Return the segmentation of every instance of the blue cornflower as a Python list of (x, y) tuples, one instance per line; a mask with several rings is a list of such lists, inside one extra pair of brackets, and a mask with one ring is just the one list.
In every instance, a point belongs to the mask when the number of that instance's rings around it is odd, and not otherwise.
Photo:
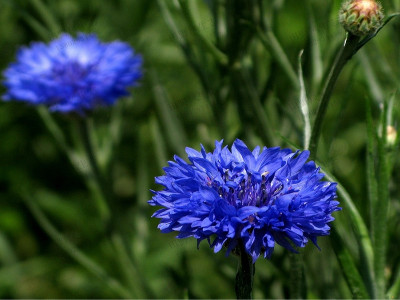
[(324, 176), (312, 161), (306, 162), (309, 156), (309, 151), (297, 151), (293, 153), (290, 149), (270, 148), (264, 147), (262, 152), (258, 146), (252, 151), (240, 140), (235, 140), (230, 152), (227, 146), (223, 147), (223, 141), (216, 142), (214, 152), (208, 154), (203, 147), (200, 152), (190, 148), (186, 149), (190, 163), (175, 155), (175, 162), (170, 161), (168, 167), (164, 168), (165, 175), (156, 178), (156, 182), (166, 188), (155, 193), (149, 204), (153, 206), (157, 205), (163, 207), (152, 215), (161, 219), (158, 227), (164, 233), (175, 231), (179, 232), (178, 238), (195, 237), (200, 242), (205, 238), (216, 253), (225, 245), (228, 254), (238, 246), (238, 242), (242, 241), (246, 250), (252, 257), (254, 263), (259, 255), (269, 258), (274, 250), (275, 242), (294, 252), (294, 246), (304, 247), (309, 239), (317, 246), (317, 237), (330, 234), (328, 223), (334, 220), (331, 213), (340, 209), (336, 200), (336, 183), (321, 181)]
[(103, 43), (93, 34), (87, 34), (79, 33), (76, 39), (67, 34), (62, 34), (58, 39), (54, 40), (47, 45), (41, 42), (33, 42), (31, 46), (20, 49), (17, 55), (17, 61), (11, 64), (4, 74), (5, 79), (3, 83), (7, 89), (7, 93), (3, 96), (3, 100), (17, 100), (27, 102), (34, 105), (47, 105), (51, 111), (58, 111), (64, 113), (76, 112), (82, 114), (99, 106), (108, 106), (114, 104), (119, 97), (128, 95), (127, 88), (134, 86), (142, 75), (141, 69), (142, 59), (128, 44), (118, 41)]

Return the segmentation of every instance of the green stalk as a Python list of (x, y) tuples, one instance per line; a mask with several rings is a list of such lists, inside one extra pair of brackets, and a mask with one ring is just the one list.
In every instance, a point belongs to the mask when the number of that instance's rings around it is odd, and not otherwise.
[(337, 80), (343, 68), (349, 59), (354, 55), (356, 50), (359, 45), (360, 37), (348, 33), (347, 38), (345, 42), (334, 61), (329, 74), (326, 80), (322, 94), (314, 123), (312, 130), (311, 136), (310, 143), (309, 147), (311, 155), (311, 159), (315, 159), (317, 151), (318, 145), (318, 141), (320, 136), (322, 125), (333, 90)]
[(300, 89), (299, 81), (295, 71), (278, 40), (271, 30), (268, 30), (264, 33), (258, 26), (256, 29), (257, 34), (265, 48), (267, 49), (276, 60), (289, 79), (292, 85), (296, 90)]
[(346, 247), (342, 239), (336, 229), (334, 225), (331, 229), (332, 246), (335, 253), (346, 281), (354, 299), (364, 299), (373, 298), (367, 291), (366, 285), (365, 285), (354, 261), (350, 253)]
[(43, 20), (46, 24), (48, 29), (49, 28), (50, 28), (53, 35), (54, 36), (58, 36), (61, 32), (62, 31), (58, 23), (54, 17), (54, 15), (48, 8), (41, 0), (31, 0), (31, 2), (34, 7), (41, 16)]
[(78, 120), (79, 130), (85, 151), (90, 165), (92, 175), (97, 188), (101, 197), (97, 197), (98, 201), (97, 204), (101, 213), (102, 219), (107, 223), (109, 223), (111, 215), (110, 207), (112, 207), (111, 192), (106, 181), (102, 175), (98, 164), (90, 134), (89, 121), (87, 118), (81, 118)]
[(375, 256), (374, 264), (376, 285), (377, 289), (377, 298), (382, 299), (385, 297), (385, 287), (386, 283), (384, 271), (386, 265), (387, 231), (387, 219), (389, 204), (389, 179), (390, 175), (387, 160), (386, 144), (387, 106), (386, 103), (382, 115), (381, 127), (382, 129), (381, 136), (378, 140), (378, 196), (379, 202), (374, 207), (373, 223), (374, 225), (373, 240), (374, 244)]
[[(375, 293), (376, 287), (374, 269), (374, 258), (375, 254), (369, 234), (368, 229), (363, 219), (353, 201), (348, 193), (341, 184), (337, 184), (337, 190), (338, 194), (343, 202), (345, 206), (345, 208), (349, 215), (353, 226), (357, 241), (358, 241), (361, 254), (361, 262), (365, 267), (367, 271), (367, 282), (373, 286), (370, 288), (371, 292)], [(325, 169), (321, 167), (321, 171), (325, 174), (325, 178), (332, 182), (338, 182), (338, 180)], [(321, 163), (317, 162), (320, 167)], [(347, 271), (344, 268), (343, 271)], [(370, 296), (374, 298), (374, 295)]]
[(400, 267), (397, 272), (396, 278), (393, 284), (390, 288), (387, 293), (387, 298), (392, 299), (398, 299), (400, 296)]
[(179, 3), (182, 9), (183, 15), (185, 18), (186, 22), (194, 34), (207, 50), (221, 65), (227, 65), (228, 61), (228, 57), (211, 42), (203, 35), (201, 31), (198, 27), (195, 21), (192, 13), (189, 6), (189, 1), (185, 0), (179, 0)]
[(290, 279), (289, 294), (291, 299), (304, 299), (307, 293), (305, 289), (305, 282), (303, 262), (302, 255), (299, 253), (289, 253), (290, 267), (290, 272), (289, 281)]
[(255, 267), (253, 263), (251, 255), (246, 253), (244, 245), (242, 241), (240, 241), (238, 246), (239, 250), (239, 258), (238, 267), (235, 284), (235, 290), (237, 299), (251, 299), (252, 297), (253, 280), (255, 271)]
[(81, 136), (85, 151), (89, 161), (95, 183), (102, 197), (99, 198), (103, 201), (100, 204), (104, 210), (103, 219), (106, 223), (106, 229), (110, 240), (114, 245), (119, 259), (124, 262), (121, 265), (123, 273), (129, 282), (132, 290), (138, 291), (137, 281), (135, 281), (133, 277), (137, 277), (132, 274), (138, 274), (137, 269), (129, 252), (125, 245), (123, 243), (123, 239), (119, 233), (117, 232), (116, 219), (112, 192), (109, 184), (101, 173), (90, 133), (90, 124), (88, 118), (80, 118), (78, 121)]

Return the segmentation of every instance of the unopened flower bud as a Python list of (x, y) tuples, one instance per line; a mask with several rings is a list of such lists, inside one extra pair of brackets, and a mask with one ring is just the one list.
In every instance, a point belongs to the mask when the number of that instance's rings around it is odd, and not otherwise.
[(387, 140), (387, 144), (392, 146), (396, 143), (397, 137), (397, 132), (395, 128), (393, 126), (389, 125), (387, 127), (387, 134), (386, 138)]
[(381, 26), (383, 17), (384, 17), (382, 7), (380, 3), (373, 0), (351, 0), (343, 3), (339, 14), (339, 20), (344, 29), (354, 35), (358, 36), (362, 36), (373, 33)]

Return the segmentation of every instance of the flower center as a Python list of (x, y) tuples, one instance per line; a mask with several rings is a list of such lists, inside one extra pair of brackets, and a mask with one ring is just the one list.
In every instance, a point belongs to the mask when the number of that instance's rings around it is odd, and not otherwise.
[(373, 0), (358, 0), (360, 1), (355, 1), (353, 8), (354, 9), (358, 11), (360, 15), (364, 15), (368, 16), (368, 15), (376, 13), (376, 11), (378, 8), (378, 7), (377, 3)]
[(267, 178), (266, 174), (261, 176), (261, 181), (256, 179), (255, 177), (249, 174), (240, 180), (237, 175), (231, 178), (225, 174), (226, 175), (224, 179), (225, 183), (221, 185), (221, 184), (215, 181), (207, 184), (215, 189), (218, 192), (219, 196), (235, 207), (252, 206), (260, 207), (272, 204), (273, 198), (276, 195), (283, 189), (283, 185), (280, 181), (274, 180), (274, 175)]
[(53, 76), (61, 82), (71, 84), (77, 83), (84, 78), (85, 78), (88, 72), (88, 69), (83, 67), (79, 63), (75, 62), (71, 62), (67, 64), (57, 65), (56, 64), (52, 70)]

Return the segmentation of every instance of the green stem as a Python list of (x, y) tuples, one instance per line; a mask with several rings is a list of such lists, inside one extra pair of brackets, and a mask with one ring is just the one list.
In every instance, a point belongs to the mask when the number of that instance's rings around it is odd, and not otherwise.
[(99, 166), (90, 133), (90, 124), (88, 118), (80, 118), (78, 121), (81, 136), (84, 148), (89, 161), (92, 172), (92, 175), (97, 188), (101, 196), (101, 202), (98, 203), (103, 211), (102, 217), (106, 224), (106, 230), (112, 243), (116, 246), (117, 253), (120, 260), (124, 260), (124, 264), (121, 264), (122, 270), (127, 278), (131, 287), (131, 290), (137, 293), (139, 289), (136, 283), (132, 278), (132, 274), (136, 272), (138, 274), (137, 269), (133, 262), (132, 257), (123, 242), (123, 240), (120, 234), (117, 230), (117, 226), (115, 216), (116, 212), (114, 208), (113, 196), (109, 184), (102, 174)]
[[(369, 234), (368, 229), (362, 217), (354, 203), (349, 194), (342, 185), (338, 183), (337, 187), (337, 191), (340, 198), (342, 200), (349, 215), (356, 235), (356, 239), (359, 243), (361, 254), (361, 262), (365, 267), (367, 271), (367, 277), (368, 283), (372, 285), (370, 288), (373, 297), (374, 296), (376, 288), (374, 269), (374, 258), (375, 254)], [(336, 178), (327, 171), (327, 169), (323, 168), (319, 162), (316, 163), (321, 166), (321, 170), (325, 175), (326, 179), (332, 182), (339, 182)]]
[(379, 203), (375, 203), (373, 221), (374, 227), (373, 238), (375, 255), (374, 258), (375, 276), (377, 291), (376, 297), (382, 300), (385, 296), (385, 290), (386, 282), (384, 273), (386, 264), (387, 233), (387, 220), (389, 205), (389, 181), (390, 177), (387, 159), (386, 143), (387, 105), (385, 104), (381, 122), (382, 130), (382, 136), (378, 138), (378, 195)]
[(203, 45), (207, 50), (219, 63), (223, 65), (227, 65), (228, 61), (228, 57), (211, 42), (203, 35), (201, 31), (198, 27), (195, 21), (190, 8), (189, 5), (190, 5), (190, 1), (184, 0), (179, 0), (179, 3), (182, 9), (183, 15), (188, 25), (191, 29), (193, 33)]
[(236, 274), (235, 288), (237, 299), (252, 299), (252, 294), (253, 280), (255, 271), (255, 267), (253, 263), (252, 258), (245, 250), (243, 242), (239, 242), (239, 250), (240, 254), (237, 275)]
[(303, 262), (301, 254), (294, 253), (290, 253), (289, 255), (290, 261), (290, 269), (291, 267), (290, 276), (290, 298), (293, 299), (304, 299), (304, 298), (306, 294), (304, 281)]
[(338, 78), (343, 68), (347, 62), (355, 53), (356, 49), (359, 44), (360, 37), (348, 33), (347, 40), (346, 38), (345, 42), (334, 61), (329, 74), (326, 80), (321, 98), (319, 102), (319, 106), (317, 112), (312, 131), (309, 148), (311, 155), (311, 159), (315, 159), (317, 151), (318, 145), (318, 141), (320, 136), (322, 125), (332, 93), (333, 89)]
[(270, 52), (290, 80), (293, 87), (298, 91), (300, 87), (299, 82), (296, 72), (290, 62), (278, 40), (271, 30), (268, 30), (264, 33), (260, 27), (256, 27), (257, 34), (265, 48)]
[(22, 196), (25, 202), (32, 213), (40, 225), (44, 230), (53, 240), (56, 243), (74, 259), (89, 271), (100, 279), (112, 290), (119, 296), (123, 298), (131, 298), (132, 296), (118, 281), (108, 275), (106, 271), (88, 257), (82, 252), (59, 232), (57, 230), (50, 222), (43, 213), (37, 205), (34, 200), (29, 197), (24, 193)]
[(400, 296), (400, 267), (397, 272), (396, 278), (393, 284), (389, 290), (388, 290), (387, 294), (387, 298), (392, 299), (398, 299)]
[(43, 20), (46, 24), (47, 28), (51, 29), (52, 35), (54, 36), (58, 36), (62, 30), (61, 29), (56, 20), (53, 13), (48, 8), (41, 0), (31, 0), (31, 2), (34, 7), (41, 16)]
[(99, 167), (90, 135), (89, 122), (87, 118), (80, 118), (78, 121), (79, 129), (81, 136), (85, 152), (89, 161), (90, 166), (92, 175), (96, 185), (96, 187), (99, 191), (100, 197), (97, 197), (98, 201), (97, 203), (103, 220), (108, 223), (111, 216), (110, 207), (112, 203), (111, 198), (111, 193), (105, 180), (100, 171)]

